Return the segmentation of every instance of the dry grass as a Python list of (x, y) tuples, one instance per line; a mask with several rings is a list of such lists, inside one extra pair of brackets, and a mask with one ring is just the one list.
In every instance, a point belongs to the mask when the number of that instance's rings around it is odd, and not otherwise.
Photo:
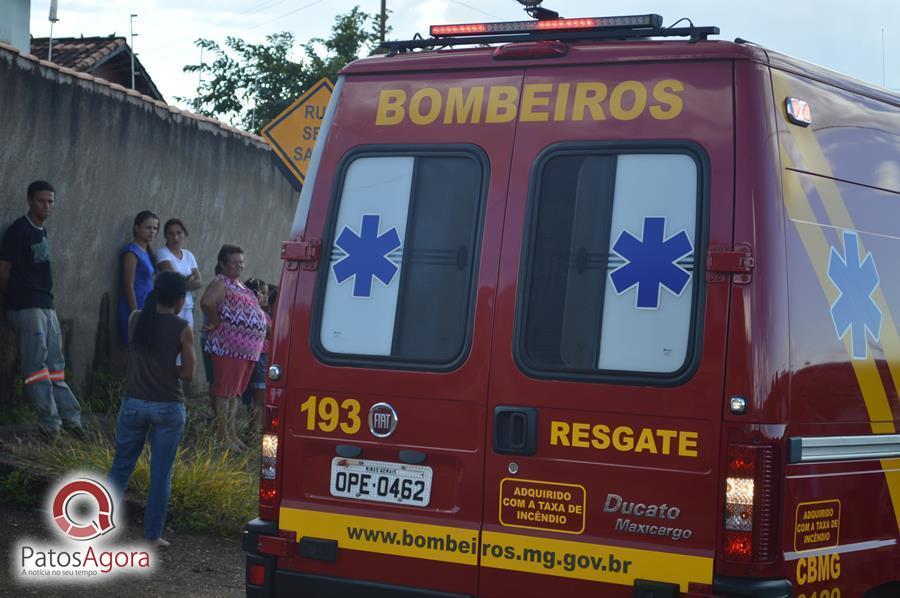
[[(253, 436), (250, 450), (239, 454), (221, 448), (216, 440), (213, 428), (206, 420), (206, 412), (203, 403), (188, 405), (188, 419), (183, 440), (177, 454), (173, 472), (168, 524), (176, 529), (197, 531), (225, 536), (234, 536), (240, 533), (245, 523), (255, 516), (257, 505), (259, 446), (257, 439)], [(103, 476), (109, 471), (115, 451), (114, 424), (101, 418), (88, 423), (89, 439), (83, 441), (64, 436), (52, 444), (35, 440), (6, 446), (16, 458), (42, 473), (60, 475), (76, 471), (91, 471)], [(129, 497), (143, 503), (149, 486), (149, 446), (146, 446), (131, 478), (128, 488)]]

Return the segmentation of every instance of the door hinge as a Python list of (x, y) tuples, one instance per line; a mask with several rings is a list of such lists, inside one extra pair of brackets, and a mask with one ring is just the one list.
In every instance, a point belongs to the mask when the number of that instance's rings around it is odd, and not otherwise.
[(730, 251), (723, 248), (711, 248), (708, 253), (707, 260), (707, 282), (713, 283), (726, 281), (728, 273), (733, 275), (734, 284), (746, 284), (750, 282), (755, 263), (750, 244), (737, 244), (734, 250)]
[(281, 258), (288, 262), (287, 269), (295, 269), (298, 262), (303, 270), (315, 270), (317, 269), (321, 243), (321, 239), (311, 239), (302, 241), (287, 241), (282, 243)]

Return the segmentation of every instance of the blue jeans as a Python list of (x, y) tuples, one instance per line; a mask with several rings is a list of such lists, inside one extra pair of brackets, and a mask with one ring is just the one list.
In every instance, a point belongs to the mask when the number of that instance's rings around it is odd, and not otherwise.
[(59, 431), (61, 425), (75, 429), (81, 427), (81, 407), (64, 379), (65, 360), (63, 354), (60, 327), (56, 313), (53, 309), (28, 308), (7, 311), (8, 320), (18, 336), (21, 362), (25, 393), (37, 413), (40, 427), (45, 432), (53, 434)]
[(116, 452), (108, 478), (120, 497), (124, 496), (125, 489), (140, 455), (149, 431), (151, 455), (150, 483), (144, 520), (144, 537), (151, 540), (161, 537), (164, 529), (171, 488), (171, 478), (172, 468), (185, 425), (186, 413), (184, 403), (149, 401), (128, 397), (123, 401), (118, 415), (116, 437)]

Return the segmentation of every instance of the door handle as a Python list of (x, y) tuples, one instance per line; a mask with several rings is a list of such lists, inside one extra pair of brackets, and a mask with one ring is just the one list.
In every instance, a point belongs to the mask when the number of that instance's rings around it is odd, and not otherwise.
[(537, 444), (538, 409), (531, 407), (505, 406), (497, 406), (494, 411), (493, 449), (496, 454), (531, 455), (536, 454)]

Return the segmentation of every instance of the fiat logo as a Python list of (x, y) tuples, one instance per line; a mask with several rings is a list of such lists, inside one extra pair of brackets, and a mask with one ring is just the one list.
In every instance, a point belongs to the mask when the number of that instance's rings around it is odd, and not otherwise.
[(398, 423), (398, 418), (395, 410), (390, 404), (382, 402), (374, 405), (370, 408), (368, 415), (368, 423), (371, 433), (378, 438), (385, 438), (394, 433)]

